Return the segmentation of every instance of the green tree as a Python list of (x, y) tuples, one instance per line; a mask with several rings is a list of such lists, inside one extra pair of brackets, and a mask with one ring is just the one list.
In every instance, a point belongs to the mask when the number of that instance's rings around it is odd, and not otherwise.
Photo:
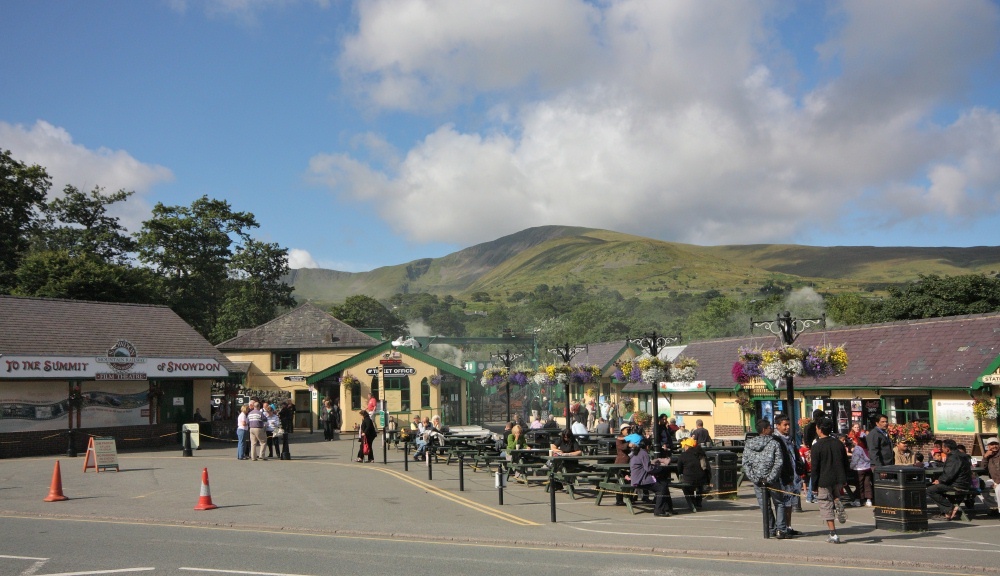
[(249, 229), (259, 227), (252, 213), (233, 211), (229, 203), (204, 196), (192, 202), (191, 207), (155, 205), (151, 219), (146, 221), (137, 235), (139, 259), (154, 269), (163, 279), (163, 289), (167, 303), (183, 318), (204, 336), (210, 336), (217, 323), (221, 308), (230, 290), (229, 267), (235, 244), (249, 242)]
[(343, 304), (331, 307), (329, 313), (354, 328), (376, 328), (381, 329), (383, 338), (392, 340), (400, 336), (407, 335), (407, 323), (397, 315), (375, 299), (365, 295), (355, 295), (347, 298)]
[(16, 272), (17, 285), (13, 293), (22, 296), (28, 296), (130, 303), (160, 303), (159, 280), (152, 270), (105, 262), (93, 255), (72, 254), (67, 250), (42, 250), (30, 252), (22, 261)]
[(870, 299), (855, 293), (848, 293), (829, 296), (825, 300), (828, 317), (835, 323), (845, 325), (856, 325), (876, 322), (875, 315), (879, 307)]
[(244, 245), (237, 247), (229, 265), (229, 290), (221, 307), (211, 338), (212, 342), (220, 342), (235, 336), (240, 328), (251, 328), (274, 319), (281, 309), (293, 307), (296, 301), (291, 296), (293, 289), (283, 279), (288, 273), (288, 251), (277, 244), (248, 239)]
[(129, 255), (136, 250), (136, 241), (126, 233), (118, 218), (107, 215), (107, 207), (125, 201), (135, 192), (122, 190), (105, 195), (102, 188), (96, 187), (88, 194), (68, 184), (61, 195), (44, 205), (45, 223), (39, 233), (41, 244), (52, 250), (66, 250), (73, 256), (88, 255), (108, 263), (125, 264), (129, 263)]
[(29, 247), (31, 236), (38, 224), (45, 197), (51, 185), (51, 181), (45, 169), (37, 165), (28, 166), (12, 157), (10, 151), (0, 150), (0, 293), (10, 293), (16, 283), (15, 272)]
[(954, 276), (921, 275), (918, 281), (901, 288), (894, 287), (889, 289), (890, 296), (880, 306), (881, 321), (915, 319), (994, 312), (1000, 310), (1000, 278), (992, 278), (979, 274), (968, 275)]

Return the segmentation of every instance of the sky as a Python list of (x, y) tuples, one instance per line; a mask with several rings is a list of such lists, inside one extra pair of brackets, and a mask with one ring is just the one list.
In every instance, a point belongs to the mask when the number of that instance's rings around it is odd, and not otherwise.
[(87, 2), (0, 0), (4, 24), (0, 47), (0, 145), (20, 161), (47, 167), (56, 195), (66, 186), (136, 191), (115, 213), (136, 232), (155, 205), (186, 206), (203, 195), (228, 201), (235, 210), (253, 212), (260, 224), (254, 236), (289, 249), (291, 268), (317, 267), (356, 272), (445, 254), (539, 225), (584, 226), (697, 245), (775, 243), (823, 246), (968, 246), (1000, 244), (1000, 1), (971, 1), (503, 0), (164, 0)]

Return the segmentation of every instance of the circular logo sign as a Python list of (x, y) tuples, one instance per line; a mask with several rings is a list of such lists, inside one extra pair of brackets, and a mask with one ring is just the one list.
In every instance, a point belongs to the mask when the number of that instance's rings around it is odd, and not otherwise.
[(135, 347), (127, 340), (123, 339), (119, 339), (112, 347), (108, 349), (107, 356), (115, 361), (109, 361), (108, 365), (115, 370), (124, 372), (129, 370), (133, 367), (137, 353)]

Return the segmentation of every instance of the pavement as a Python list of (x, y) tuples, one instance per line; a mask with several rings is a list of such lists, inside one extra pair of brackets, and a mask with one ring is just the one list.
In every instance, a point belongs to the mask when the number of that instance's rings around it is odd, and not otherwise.
[[(84, 457), (37, 457), (0, 460), (0, 517), (104, 520), (202, 526), (253, 527), (274, 532), (364, 535), (429, 540), (635, 551), (780, 560), (792, 557), (859, 567), (908, 567), (967, 573), (1000, 573), (1000, 518), (979, 515), (970, 522), (931, 522), (929, 531), (905, 533), (876, 529), (871, 508), (848, 508), (848, 523), (837, 526), (843, 545), (826, 544), (827, 532), (814, 504), (803, 503), (804, 512), (794, 514), (792, 526), (804, 534), (791, 540), (763, 539), (761, 514), (750, 486), (743, 485), (736, 500), (708, 500), (700, 513), (681, 512), (666, 519), (644, 512), (632, 515), (609, 496), (597, 507), (591, 492), (576, 499), (557, 491), (554, 523), (549, 495), (542, 486), (511, 483), (503, 492), (503, 506), (492, 474), (464, 469), (461, 491), (458, 464), (427, 466), (421, 463), (403, 464), (403, 452), (390, 447), (383, 465), (381, 440), (375, 443), (376, 463), (355, 463), (357, 443), (349, 437), (327, 443), (319, 432), (291, 434), (290, 460), (241, 461), (235, 458), (235, 442), (206, 441), (188, 458), (180, 448), (136, 451), (118, 448), (119, 471), (83, 471)], [(57, 460), (65, 501), (47, 503)], [(203, 469), (209, 473), (208, 497), (218, 509), (193, 510), (201, 499)]]

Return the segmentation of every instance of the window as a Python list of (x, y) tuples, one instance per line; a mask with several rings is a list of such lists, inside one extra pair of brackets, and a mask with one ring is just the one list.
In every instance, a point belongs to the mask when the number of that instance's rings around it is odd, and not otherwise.
[(359, 411), (361, 408), (361, 384), (359, 380), (355, 379), (350, 387), (351, 405), (351, 409), (354, 411)]
[(430, 387), (429, 382), (427, 378), (423, 378), (421, 382), (420, 402), (421, 408), (430, 408)]
[(401, 403), (400, 410), (404, 412), (409, 412), (411, 408), (410, 391), (410, 387), (409, 378), (405, 376), (403, 377), (392, 377), (384, 379), (384, 385), (386, 390), (396, 390), (400, 391), (400, 395)]
[(278, 371), (283, 370), (298, 370), (299, 364), (299, 356), (298, 352), (274, 352), (272, 355), (272, 370)]
[(929, 396), (908, 396), (904, 397), (891, 397), (885, 398), (885, 402), (888, 418), (891, 423), (903, 424), (915, 421), (921, 421), (930, 422), (930, 400)]

